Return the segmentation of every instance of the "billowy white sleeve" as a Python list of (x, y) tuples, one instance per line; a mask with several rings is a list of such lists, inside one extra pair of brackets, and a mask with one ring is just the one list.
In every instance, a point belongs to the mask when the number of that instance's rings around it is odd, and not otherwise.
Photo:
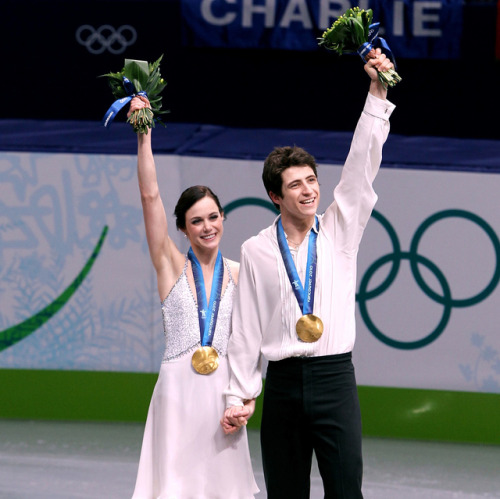
[(228, 358), (230, 369), (230, 379), (229, 386), (225, 391), (227, 407), (238, 405), (243, 405), (243, 401), (256, 398), (262, 390), (261, 348), (262, 338), (261, 323), (254, 277), (252, 266), (243, 246), (241, 250), (240, 265), (238, 284), (233, 305), (232, 322), (232, 332), (228, 345)]
[(382, 158), (382, 149), (390, 130), (389, 118), (395, 107), (390, 101), (380, 99), (368, 93), (363, 111), (356, 127), (348, 156), (343, 168), (340, 181), (334, 191), (334, 201), (325, 212), (323, 219), (324, 229), (334, 238), (337, 249), (348, 252), (357, 251), (365, 228), (377, 200), (377, 196), (373, 188), (373, 182), (378, 172)]

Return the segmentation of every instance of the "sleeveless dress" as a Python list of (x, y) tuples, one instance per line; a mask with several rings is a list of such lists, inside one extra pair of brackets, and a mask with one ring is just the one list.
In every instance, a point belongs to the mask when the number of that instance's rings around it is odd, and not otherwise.
[(236, 287), (225, 259), (224, 263), (229, 275), (229, 281), (221, 299), (212, 346), (217, 350), (219, 357), (219, 366), (212, 374), (200, 375), (191, 366), (192, 353), (201, 346), (197, 304), (186, 275), (187, 259), (183, 271), (170, 293), (162, 303), (163, 321), (166, 347), (158, 378), (150, 404), (144, 433), (135, 489), (132, 499), (250, 499), (259, 491), (253, 475), (246, 431), (246, 427), (232, 435), (225, 435), (220, 423), (225, 407), (225, 397), (223, 393), (229, 382), (227, 344), (231, 331), (231, 318), (233, 297)]

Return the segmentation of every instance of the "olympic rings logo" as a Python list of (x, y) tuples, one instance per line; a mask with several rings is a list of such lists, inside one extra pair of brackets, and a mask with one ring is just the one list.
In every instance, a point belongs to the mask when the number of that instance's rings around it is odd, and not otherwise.
[(87, 48), (88, 51), (93, 54), (100, 54), (107, 50), (113, 54), (120, 54), (124, 52), (127, 47), (134, 44), (137, 38), (137, 33), (134, 27), (129, 25), (125, 25), (121, 26), (117, 29), (110, 25), (103, 25), (96, 29), (90, 25), (82, 25), (77, 30), (75, 35), (78, 43)]
[[(381, 341), (391, 347), (408, 350), (421, 348), (435, 341), (445, 329), (451, 315), (452, 308), (462, 308), (474, 305), (482, 301), (492, 293), (500, 280), (500, 242), (496, 233), (488, 223), (478, 216), (470, 212), (463, 210), (450, 209), (438, 212), (428, 218), (419, 226), (412, 239), (409, 252), (401, 251), (399, 240), (394, 230), (386, 218), (377, 211), (373, 211), (372, 216), (381, 223), (387, 232), (392, 243), (393, 252), (383, 256), (372, 263), (363, 276), (360, 282), (359, 291), (356, 297), (364, 323), (373, 335)], [(492, 278), (480, 292), (467, 298), (461, 299), (453, 298), (449, 285), (443, 273), (432, 261), (418, 253), (418, 247), (425, 232), (432, 224), (447, 218), (460, 218), (468, 220), (478, 225), (488, 236), (493, 246), (496, 259), (495, 269)], [(389, 288), (396, 278), (402, 260), (408, 260), (415, 280), (422, 291), (435, 302), (443, 305), (443, 313), (440, 321), (435, 329), (419, 340), (413, 341), (404, 341), (396, 340), (381, 332), (374, 323), (368, 313), (367, 306), (367, 301), (380, 295)], [(377, 270), (389, 263), (393, 264), (385, 280), (375, 288), (368, 292), (368, 284)], [(441, 295), (433, 290), (425, 281), (419, 269), (419, 265), (426, 267), (437, 279), (441, 288)]]

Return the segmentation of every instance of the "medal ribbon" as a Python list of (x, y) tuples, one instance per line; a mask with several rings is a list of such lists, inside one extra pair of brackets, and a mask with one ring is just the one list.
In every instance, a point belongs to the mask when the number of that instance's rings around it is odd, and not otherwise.
[[(317, 256), (316, 246), (317, 238), (317, 232), (311, 229), (308, 244), (308, 251), (305, 280), (305, 286), (303, 286), (300, 279), (288, 245), (282, 224), (281, 217), (276, 225), (278, 243), (285, 267), (286, 271), (299, 305), (302, 311), (303, 315), (312, 314), (314, 306), (314, 294), (316, 278)], [(319, 223), (317, 217), (315, 219), (316, 228), (318, 231)]]
[(103, 126), (107, 127), (114, 119), (120, 110), (136, 96), (143, 96), (147, 98), (147, 93), (144, 91), (137, 92), (134, 85), (127, 77), (123, 76), (123, 84), (124, 88), (127, 93), (127, 96), (117, 100), (112, 104), (108, 110), (103, 118), (102, 122)]
[(219, 250), (215, 264), (211, 290), (210, 297), (210, 302), (207, 307), (207, 301), (203, 273), (199, 262), (191, 247), (188, 249), (188, 257), (192, 264), (192, 270), (196, 288), (198, 308), (198, 315), (200, 331), (200, 340), (202, 346), (211, 346), (215, 330), (221, 295), (224, 270), (222, 256)]
[(382, 48), (384, 52), (393, 63), (396, 69), (396, 63), (395, 58), (389, 46), (384, 38), (378, 37), (379, 27), (380, 29), (380, 23), (374, 23), (369, 26), (368, 41), (363, 44), (359, 47), (357, 51), (365, 64), (367, 62), (365, 58), (368, 53), (374, 48)]

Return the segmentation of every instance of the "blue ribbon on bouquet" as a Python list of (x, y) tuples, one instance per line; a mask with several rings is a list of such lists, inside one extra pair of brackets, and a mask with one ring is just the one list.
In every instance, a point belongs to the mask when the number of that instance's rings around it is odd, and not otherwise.
[(367, 62), (365, 58), (370, 51), (375, 48), (381, 48), (386, 55), (387, 55), (394, 65), (394, 68), (396, 68), (396, 63), (395, 58), (389, 46), (384, 38), (378, 37), (379, 27), (380, 29), (380, 23), (374, 23), (369, 26), (368, 41), (363, 44), (358, 48), (357, 52), (365, 63)]
[(127, 96), (117, 100), (112, 104), (106, 113), (102, 121), (103, 126), (107, 127), (114, 119), (120, 110), (136, 96), (143, 96), (147, 98), (147, 93), (143, 91), (136, 92), (135, 86), (127, 77), (123, 76), (123, 85), (126, 92)]

